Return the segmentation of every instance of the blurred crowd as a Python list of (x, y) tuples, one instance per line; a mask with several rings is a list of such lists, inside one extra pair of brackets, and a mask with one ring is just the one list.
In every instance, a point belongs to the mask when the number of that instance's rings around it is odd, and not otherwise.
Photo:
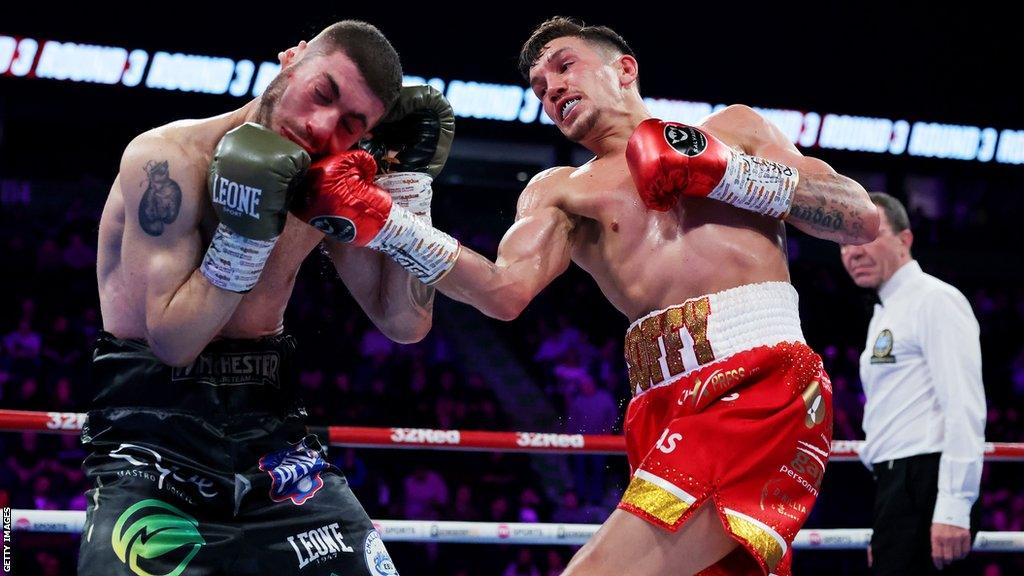
[[(499, 400), (500, 377), (469, 368), (465, 356), (439, 321), (427, 339), (415, 345), (395, 345), (370, 325), (322, 255), (313, 255), (302, 268), (285, 324), (300, 342), (301, 386), (312, 424), (518, 430), (514, 411)], [(7, 269), (0, 300), (0, 407), (12, 409), (69, 412), (86, 411), (92, 392), (89, 370), (92, 342), (101, 327), (95, 281), (96, 231), (102, 194), (71, 194), (57, 202), (51, 195), (75, 189), (32, 182), (30, 198), (6, 197), (0, 218), (0, 240)], [(493, 452), (417, 452), (330, 447), (329, 456), (344, 473), (371, 517), (397, 519), (599, 523), (611, 512), (629, 478), (624, 458), (615, 456), (566, 456), (563, 482), (556, 490), (541, 480), (536, 462), (528, 455)], [(557, 416), (545, 431), (592, 434), (621, 433), (621, 421), (629, 396), (621, 343), (628, 322), (608, 305), (589, 277), (575, 267), (551, 286), (517, 321), (491, 326), (503, 347), (520, 365)], [(1024, 441), (1020, 419), (1024, 396), (1024, 284), (988, 275), (963, 260), (971, 250), (982, 251), (1005, 221), (1008, 242), (1018, 238), (999, 202), (983, 197), (964, 207), (953, 201), (938, 217), (924, 209), (912, 209), (917, 255), (924, 268), (959, 287), (968, 297), (981, 324), (985, 380), (989, 410), (986, 437), (991, 441)], [(870, 310), (838, 265), (838, 249), (794, 233), (789, 242), (793, 282), (801, 293), (801, 309), (807, 341), (821, 354), (834, 384), (835, 439), (859, 439), (864, 399), (857, 372)], [(0, 433), (0, 504), (17, 508), (85, 510), (86, 481), (80, 467), (85, 453), (76, 435)], [(503, 547), (388, 544), (399, 568), (417, 574), (553, 576), (559, 574), (574, 550), (569, 547)], [(821, 498), (807, 526), (856, 528), (869, 522), (870, 476), (856, 463), (830, 464)], [(983, 530), (1024, 531), (1024, 497), (1015, 463), (986, 464), (982, 488)], [(16, 534), (15, 563), (28, 574), (72, 574), (78, 547), (75, 535)], [(445, 217), (446, 201), (442, 198), (434, 216), (473, 248), (492, 255), (503, 228)], [(863, 574), (863, 553), (797, 553), (796, 569)], [(987, 576), (1024, 572), (1021, 555), (977, 554), (970, 560)], [(458, 304), (438, 302), (435, 317)]]

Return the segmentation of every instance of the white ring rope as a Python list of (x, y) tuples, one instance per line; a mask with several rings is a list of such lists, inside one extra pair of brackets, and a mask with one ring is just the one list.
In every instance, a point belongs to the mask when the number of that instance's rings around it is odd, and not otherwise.
[[(565, 545), (583, 545), (601, 526), (592, 524), (464, 522), (458, 521), (376, 520), (374, 524), (384, 540), (390, 542), (429, 542), (471, 544)], [(85, 511), (48, 511), (13, 509), (11, 519), (11, 526), (15, 531), (53, 533), (80, 533), (85, 524)], [(871, 529), (806, 529), (800, 531), (792, 544), (795, 549), (848, 550), (866, 548), (871, 538)], [(1024, 552), (1024, 532), (978, 532), (973, 551), (998, 552)]]

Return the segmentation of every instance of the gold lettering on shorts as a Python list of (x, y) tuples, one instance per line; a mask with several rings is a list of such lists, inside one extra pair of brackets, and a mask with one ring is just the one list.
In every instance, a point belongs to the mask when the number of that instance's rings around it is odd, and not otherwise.
[(639, 339), (641, 335), (639, 330), (629, 330), (626, 335), (625, 344), (625, 357), (630, 387), (634, 394), (642, 385), (642, 371), (643, 361), (640, 357)]
[(690, 300), (685, 302), (682, 309), (684, 323), (694, 342), (694, 353), (699, 364), (705, 364), (714, 360), (713, 350), (707, 336), (708, 322), (708, 317), (711, 311), (709, 297), (704, 297), (697, 300)]
[(685, 368), (681, 353), (683, 346), (683, 342), (680, 333), (680, 329), (684, 327), (683, 314), (679, 307), (670, 309), (663, 314), (659, 316), (664, 322), (663, 338), (666, 354), (666, 362), (670, 376), (674, 376), (683, 373)]
[[(625, 355), (629, 376), (630, 385), (634, 392), (646, 390), (670, 377), (684, 373), (687, 368), (682, 352), (686, 345), (680, 332), (685, 329), (693, 341), (694, 356), (699, 364), (706, 364), (716, 359), (707, 335), (710, 301), (706, 296), (697, 300), (692, 300), (645, 319), (627, 332), (625, 343)], [(661, 358), (665, 358), (665, 370), (661, 364)]]
[(651, 334), (651, 328), (657, 329), (657, 325), (649, 322), (655, 318), (646, 319), (641, 325), (627, 332), (626, 345), (626, 357), (630, 383), (632, 390), (646, 390), (654, 383), (660, 382), (663, 378), (658, 360), (660, 356), (660, 352), (658, 344), (658, 333)]
[(642, 335), (641, 341), (646, 362), (645, 369), (647, 373), (646, 377), (647, 387), (662, 382), (665, 378), (660, 364), (661, 352), (659, 344), (659, 340), (662, 334), (662, 315), (658, 315), (647, 319), (642, 322), (640, 328)]

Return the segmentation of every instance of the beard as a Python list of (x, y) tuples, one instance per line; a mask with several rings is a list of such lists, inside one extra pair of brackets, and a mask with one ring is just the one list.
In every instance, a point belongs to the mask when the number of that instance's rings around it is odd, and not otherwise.
[(270, 83), (261, 96), (259, 105), (256, 112), (255, 121), (262, 126), (269, 129), (275, 129), (272, 125), (273, 115), (277, 104), (287, 85), (286, 78), (284, 74), (279, 73)]

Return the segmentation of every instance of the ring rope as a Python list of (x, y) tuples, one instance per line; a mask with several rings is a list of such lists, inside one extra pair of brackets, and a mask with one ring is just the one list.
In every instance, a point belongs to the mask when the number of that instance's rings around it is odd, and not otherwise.
[[(565, 545), (583, 545), (601, 526), (596, 524), (464, 522), (459, 521), (382, 520), (373, 520), (374, 525), (386, 542), (428, 542), (470, 544)], [(85, 523), (85, 511), (48, 511), (12, 509), (11, 526), (16, 531), (50, 533), (81, 533)], [(872, 530), (868, 529), (804, 529), (799, 532), (793, 543), (793, 549), (848, 550), (866, 548), (870, 542)], [(972, 550), (990, 552), (1024, 552), (1024, 532), (1008, 532), (978, 532)]]
[[(529, 432), (519, 431), (506, 432), (418, 428), (384, 428), (345, 426), (314, 427), (310, 430), (328, 438), (330, 445), (372, 448), (400, 448), (446, 450), (550, 453), (625, 454), (625, 437), (618, 435), (595, 435)], [(69, 412), (39, 412), (8, 410), (0, 410), (0, 430), (15, 431), (36, 431), (62, 433), (79, 433), (86, 420), (86, 414)], [(1024, 443), (986, 442), (985, 447), (985, 461), (1024, 461)], [(857, 453), (863, 445), (863, 441), (833, 440), (830, 461), (858, 461)]]

